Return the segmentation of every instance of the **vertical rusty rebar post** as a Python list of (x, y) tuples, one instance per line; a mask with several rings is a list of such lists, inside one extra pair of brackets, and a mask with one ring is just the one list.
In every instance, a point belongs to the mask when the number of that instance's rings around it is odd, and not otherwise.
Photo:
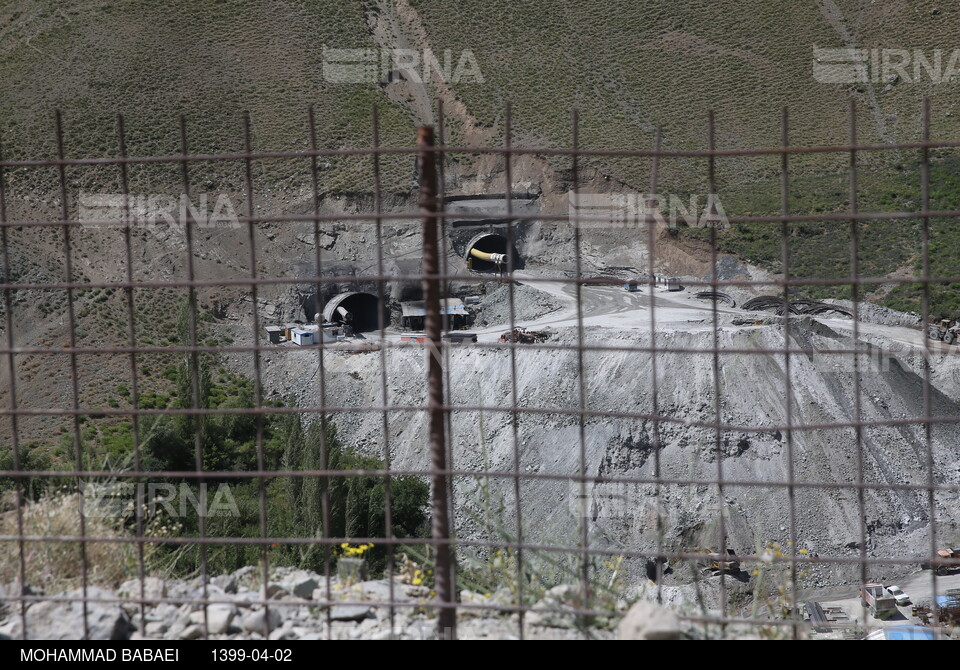
[(439, 249), (438, 243), (436, 157), (432, 149), (434, 142), (433, 127), (426, 126), (418, 129), (420, 191), (419, 207), (422, 220), (423, 250), (422, 262), (423, 282), (426, 312), (425, 334), (429, 341), (427, 350), (428, 382), (429, 440), (433, 473), (432, 490), (432, 537), (435, 543), (436, 557), (435, 583), (437, 595), (441, 602), (437, 625), (437, 634), (440, 639), (456, 639), (456, 616), (454, 582), (454, 565), (451, 554), (444, 409), (443, 370), (440, 355), (442, 323), (440, 312)]

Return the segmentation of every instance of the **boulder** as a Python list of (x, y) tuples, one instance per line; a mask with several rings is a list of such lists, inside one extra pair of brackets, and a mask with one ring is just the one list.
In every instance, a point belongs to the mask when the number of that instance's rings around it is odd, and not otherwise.
[(581, 596), (580, 589), (573, 585), (562, 584), (549, 589), (544, 596), (532, 609), (526, 616), (526, 621), (531, 625), (559, 628), (574, 628), (577, 624), (577, 616), (574, 611), (580, 606)]
[(236, 594), (238, 590), (238, 580), (236, 575), (220, 575), (210, 579), (211, 583), (222, 589), (225, 593), (232, 594)]
[(685, 635), (678, 619), (672, 610), (650, 602), (638, 601), (631, 607), (618, 626), (618, 640), (651, 640), (684, 639)]
[(372, 608), (365, 606), (355, 606), (346, 605), (342, 606), (335, 606), (330, 609), (330, 617), (332, 621), (361, 621), (369, 617), (374, 615)]
[[(143, 596), (147, 605), (155, 604), (167, 596), (167, 589), (164, 580), (154, 577), (145, 577), (143, 581)], [(127, 597), (137, 599), (141, 598), (141, 583), (139, 579), (130, 579), (121, 584), (117, 592), (120, 597)]]
[(242, 624), (243, 629), (249, 632), (262, 634), (264, 631), (266, 621), (268, 631), (272, 631), (282, 624), (282, 616), (277, 608), (270, 608), (269, 610), (261, 608), (252, 612), (245, 617)]
[(84, 634), (84, 620), (83, 591), (79, 589), (59, 594), (63, 597), (77, 599), (72, 601), (44, 601), (35, 603), (27, 609), (26, 620), (27, 626), (26, 637), (32, 640), (126, 640), (134, 630), (129, 617), (119, 604), (111, 602), (97, 602), (115, 597), (113, 593), (98, 587), (88, 587), (86, 608), (87, 634)]
[(312, 573), (305, 571), (298, 571), (284, 578), (281, 585), (287, 592), (304, 599), (310, 599), (315, 589), (319, 588), (320, 577)]

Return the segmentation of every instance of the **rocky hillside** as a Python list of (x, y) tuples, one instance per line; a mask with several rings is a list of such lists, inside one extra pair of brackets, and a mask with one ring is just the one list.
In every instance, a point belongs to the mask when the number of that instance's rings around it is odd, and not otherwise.
[[(725, 322), (717, 338), (720, 349), (749, 351), (719, 355), (720, 423), (748, 428), (715, 431), (713, 355), (690, 353), (657, 353), (660, 450), (655, 450), (655, 426), (650, 419), (590, 417), (585, 424), (585, 473), (591, 476), (700, 481), (694, 485), (598, 484), (588, 487), (592, 543), (612, 549), (656, 551), (659, 542), (668, 551), (693, 551), (716, 543), (721, 508), (732, 548), (741, 553), (756, 553), (772, 540), (786, 546), (790, 533), (790, 499), (784, 486), (759, 486), (790, 481), (788, 457), (792, 448), (794, 480), (825, 485), (795, 488), (793, 501), (799, 546), (812, 554), (858, 557), (861, 548), (857, 492), (857, 436), (852, 428), (802, 429), (803, 425), (848, 424), (855, 414), (852, 359), (818, 352), (853, 347), (849, 332), (808, 320), (792, 325), (790, 344), (809, 353), (791, 356), (792, 423), (800, 427), (788, 435), (783, 356), (770, 352), (785, 347), (783, 326), (732, 327)], [(508, 473), (517, 468), (525, 477), (518, 506), (509, 478), (458, 477), (458, 527), (465, 536), (510, 537), (515, 533), (513, 510), (519, 508), (526, 541), (576, 546), (579, 535), (579, 489), (561, 477), (580, 472), (580, 436), (576, 414), (579, 381), (575, 351), (519, 350), (516, 356), (517, 405), (557, 412), (519, 414), (516, 439), (520, 462), (515, 465), (511, 415), (497, 409), (513, 405), (508, 350), (457, 349), (451, 353), (450, 398), (454, 405), (492, 408), (452, 412), (453, 460), (457, 469)], [(926, 492), (886, 486), (927, 483), (927, 453), (923, 427), (908, 420), (922, 414), (923, 350), (881, 336), (865, 336), (860, 389), (863, 421), (905, 421), (904, 425), (870, 428), (861, 435), (864, 481), (882, 487), (865, 492), (868, 555), (921, 556), (928, 548), (929, 521)], [(586, 409), (603, 412), (654, 414), (651, 355), (640, 350), (585, 353)], [(421, 438), (427, 428), (423, 411), (391, 411), (385, 441), (380, 414), (346, 411), (335, 416), (341, 435), (375, 454), (389, 448), (396, 467), (427, 468), (430, 459)], [(328, 397), (344, 407), (379, 405), (380, 355), (333, 353), (327, 355), (325, 380)], [(421, 406), (425, 396), (423, 351), (390, 349), (387, 359), (388, 406)], [(267, 373), (277, 386), (296, 392), (301, 405), (318, 406), (315, 355), (271, 356)], [(958, 429), (952, 422), (933, 429), (935, 483), (957, 485)], [(954, 358), (937, 356), (932, 403), (933, 417), (956, 417), (959, 388)], [(658, 332), (656, 347), (695, 351), (712, 347), (709, 323)], [(648, 347), (648, 333), (590, 328), (587, 341), (600, 346)], [(956, 536), (960, 521), (951, 497), (946, 492), (935, 497), (939, 538)], [(810, 588), (856, 580), (860, 572), (825, 566), (810, 571), (803, 585)], [(755, 484), (725, 486), (722, 499), (713, 483), (721, 469), (724, 479)], [(574, 344), (575, 332), (561, 330), (553, 342)], [(892, 566), (876, 579), (910, 568)], [(643, 564), (632, 563), (631, 573), (642, 574)], [(490, 524), (489, 507), (499, 511)]]

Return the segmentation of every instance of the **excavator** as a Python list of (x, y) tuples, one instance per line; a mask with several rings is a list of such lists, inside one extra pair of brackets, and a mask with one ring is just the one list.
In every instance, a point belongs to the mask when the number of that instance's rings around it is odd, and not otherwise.
[(712, 554), (716, 553), (721, 555), (726, 553), (729, 558), (726, 560), (714, 559), (709, 557), (698, 563), (701, 569), (701, 574), (709, 574), (718, 575), (724, 572), (731, 574), (736, 574), (740, 572), (740, 563), (736, 558), (734, 550), (727, 548), (725, 552), (718, 552), (708, 549), (701, 549), (694, 553)]

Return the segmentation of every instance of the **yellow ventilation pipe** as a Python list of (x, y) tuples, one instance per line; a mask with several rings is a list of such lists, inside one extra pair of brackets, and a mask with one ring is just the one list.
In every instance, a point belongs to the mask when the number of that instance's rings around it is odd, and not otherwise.
[(480, 251), (475, 248), (470, 248), (470, 255), (480, 260), (490, 262), (496, 265), (507, 265), (507, 258), (506, 254), (496, 253), (488, 253)]

